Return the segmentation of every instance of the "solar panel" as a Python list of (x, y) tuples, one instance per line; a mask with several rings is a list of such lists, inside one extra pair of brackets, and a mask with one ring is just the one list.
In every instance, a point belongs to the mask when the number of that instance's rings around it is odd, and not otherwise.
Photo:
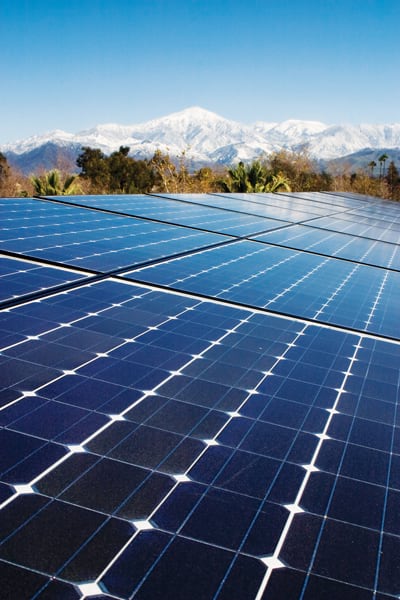
[[(250, 216), (236, 211), (228, 211), (215, 207), (192, 203), (188, 207), (187, 203), (178, 198), (163, 198), (147, 195), (118, 195), (116, 196), (74, 196), (63, 198), (63, 202), (70, 203), (97, 209), (107, 210), (116, 213), (145, 218), (160, 222), (187, 226), (198, 229), (237, 236), (245, 236), (287, 225), (285, 221), (254, 216)], [(52, 201), (59, 201), (58, 197), (53, 197)]]
[[(66, 205), (28, 199), (16, 209), (10, 210), (6, 202), (0, 203), (0, 216), (4, 218), (5, 228), (3, 237), (0, 241), (1, 249), (22, 254), (84, 269), (105, 272), (126, 266), (152, 260), (225, 241), (225, 237), (210, 233), (159, 224), (154, 222), (96, 212)], [(39, 204), (38, 214), (34, 208)]]
[[(285, 192), (277, 194), (280, 197), (294, 198), (297, 200), (304, 200), (314, 203), (316, 202), (329, 205), (332, 207), (340, 208), (350, 210), (353, 208), (361, 208), (365, 206), (367, 196), (362, 196), (338, 192)], [(369, 199), (369, 202), (378, 203), (379, 199), (374, 197)]]
[(354, 263), (249, 241), (243, 241), (206, 251), (126, 273), (127, 278), (224, 299), (233, 302), (259, 308), (263, 308), (282, 313), (360, 330), (365, 330), (400, 339), (400, 331), (393, 312), (400, 288), (400, 273)]
[(308, 215), (312, 217), (320, 215), (326, 215), (337, 211), (337, 208), (329, 207), (322, 205), (314, 200), (312, 201), (299, 199), (294, 196), (288, 197), (283, 194), (264, 193), (260, 194), (246, 193), (233, 193), (231, 194), (218, 194), (218, 196), (224, 196), (225, 198), (243, 200), (248, 204), (252, 205), (255, 204), (282, 209), (296, 209), (300, 214), (300, 218), (306, 219)]
[(380, 241), (397, 244), (399, 238), (399, 234), (396, 230), (392, 230), (392, 226), (388, 225), (381, 227), (369, 223), (367, 217), (362, 223), (360, 217), (354, 216), (350, 219), (342, 218), (343, 214), (339, 217), (324, 217), (316, 219), (307, 223), (307, 225), (312, 225), (312, 227), (319, 228), (330, 231), (335, 231), (339, 233), (345, 233), (359, 237), (363, 237), (375, 241)]
[(275, 244), (293, 249), (306, 250), (328, 256), (338, 257), (357, 262), (399, 270), (400, 265), (399, 258), (399, 245), (378, 241), (373, 241), (367, 238), (314, 228), (310, 225), (306, 226), (300, 225), (293, 225), (290, 227), (258, 236), (254, 239)]
[[(225, 195), (219, 194), (210, 195), (200, 194), (180, 194), (181, 199), (188, 202), (207, 206), (216, 207), (249, 215), (288, 221), (291, 222), (301, 222), (318, 216), (318, 212), (314, 213), (311, 208), (308, 212), (297, 209), (294, 202), (286, 207), (281, 205), (269, 205), (261, 195), (249, 194), (229, 194)], [(172, 199), (176, 198), (178, 194), (159, 194), (160, 198)], [(256, 195), (258, 200), (253, 200)]]
[[(0, 242), (0, 249), (16, 238), (18, 210), (27, 224), (20, 237), (20, 259), (4, 257), (19, 295), (0, 312), (0, 508), (2, 514), (0, 560), (2, 598), (9, 599), (111, 599), (314, 600), (318, 599), (385, 600), (399, 597), (399, 534), (400, 455), (397, 431), (400, 351), (397, 309), (399, 274), (388, 264), (379, 268), (363, 265), (365, 242), (351, 244), (353, 259), (332, 258), (349, 236), (327, 234), (323, 257), (312, 250), (314, 244), (324, 244), (320, 229), (294, 225), (271, 235), (278, 245), (234, 239), (218, 247), (195, 247), (180, 257), (167, 256), (152, 266), (138, 266), (134, 255), (126, 273), (104, 268), (91, 275), (29, 261), (30, 243), (56, 229), (61, 214), (68, 215), (67, 236), (78, 223), (118, 217), (83, 208), (29, 200), (11, 202), (10, 237)], [(385, 243), (371, 244), (380, 263), (388, 262)], [(293, 231), (305, 247), (294, 250), (285, 247)], [(119, 198), (113, 208), (122, 209)]]

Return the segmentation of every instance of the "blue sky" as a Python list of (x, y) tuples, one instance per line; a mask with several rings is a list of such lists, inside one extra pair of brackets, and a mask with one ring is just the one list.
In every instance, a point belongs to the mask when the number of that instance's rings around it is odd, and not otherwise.
[(317, 120), (329, 123), (400, 122), (400, 80), (398, 67), (400, 56), (400, 0), (13, 0), (0, 0), (1, 73), (0, 114), (0, 144), (58, 128), (72, 132), (109, 122), (128, 124), (138, 123), (192, 106), (201, 106), (228, 118), (250, 123), (257, 120), (279, 121), (291, 118)]

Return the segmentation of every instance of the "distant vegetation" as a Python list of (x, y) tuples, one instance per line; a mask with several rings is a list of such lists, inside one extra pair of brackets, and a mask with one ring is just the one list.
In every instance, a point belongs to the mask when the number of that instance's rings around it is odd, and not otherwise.
[(276, 152), (247, 164), (242, 162), (230, 168), (215, 166), (204, 167), (193, 171), (189, 169), (187, 156), (184, 152), (174, 159), (158, 150), (151, 159), (139, 160), (129, 156), (129, 147), (121, 146), (118, 150), (107, 156), (99, 149), (83, 147), (76, 163), (80, 170), (78, 175), (70, 173), (72, 169), (60, 164), (54, 170), (38, 172), (27, 177), (10, 167), (5, 156), (0, 153), (0, 197), (18, 197), (39, 195), (98, 194), (184, 193), (231, 192), (330, 191), (348, 191), (400, 201), (400, 179), (398, 170), (388, 154), (384, 153), (376, 161), (372, 160), (362, 168), (355, 170), (341, 166), (334, 167), (322, 172), (304, 151), (297, 153), (286, 151)]

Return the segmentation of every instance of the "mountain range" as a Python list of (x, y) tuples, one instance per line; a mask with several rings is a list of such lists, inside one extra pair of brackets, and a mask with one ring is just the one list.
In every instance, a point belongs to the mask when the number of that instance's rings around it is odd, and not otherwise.
[(376, 159), (377, 153), (393, 151), (395, 163), (400, 159), (400, 123), (377, 125), (368, 124), (352, 125), (328, 125), (319, 121), (289, 120), (277, 123), (260, 121), (249, 125), (226, 119), (214, 113), (199, 107), (194, 107), (137, 125), (104, 124), (73, 134), (58, 130), (0, 146), (0, 151), (7, 156), (9, 163), (26, 173), (52, 168), (61, 159), (73, 166), (82, 146), (97, 148), (108, 154), (116, 150), (122, 145), (130, 147), (130, 155), (139, 158), (150, 158), (157, 149), (167, 153), (174, 158), (185, 152), (190, 164), (195, 167), (206, 164), (230, 165), (239, 161), (249, 161), (274, 151), (285, 149), (297, 151), (306, 148), (311, 157), (323, 162), (340, 159), (348, 159), (349, 164), (356, 164), (362, 155), (362, 161)]

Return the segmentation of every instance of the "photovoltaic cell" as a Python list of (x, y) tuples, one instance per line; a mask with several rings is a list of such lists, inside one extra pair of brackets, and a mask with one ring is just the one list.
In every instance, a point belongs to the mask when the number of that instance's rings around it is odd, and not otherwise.
[[(397, 271), (332, 258), (263, 243), (241, 241), (133, 272), (131, 277), (153, 278), (163, 285), (182, 288), (179, 292), (109, 277), (54, 292), (53, 286), (0, 313), (0, 491), (1, 525), (0, 570), (2, 597), (49, 600), (63, 598), (147, 599), (290, 600), (390, 600), (398, 597), (400, 530), (398, 517), (400, 452), (398, 419), (400, 343), (382, 336), (396, 337)], [(335, 235), (327, 241), (326, 253), (343, 241)], [(329, 319), (341, 325), (331, 328)]]

